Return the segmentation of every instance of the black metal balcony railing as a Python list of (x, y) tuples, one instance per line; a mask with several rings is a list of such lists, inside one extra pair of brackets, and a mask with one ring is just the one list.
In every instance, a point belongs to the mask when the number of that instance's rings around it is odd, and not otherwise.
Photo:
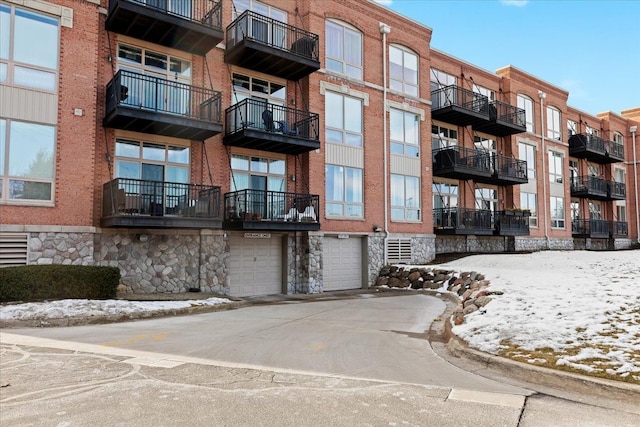
[(603, 238), (628, 237), (628, 222), (596, 219), (587, 219), (583, 220), (575, 219), (572, 222), (572, 234), (577, 237)]
[(455, 85), (450, 85), (431, 92), (432, 107), (432, 118), (461, 126), (485, 124), (488, 125), (490, 120), (489, 105), (489, 99), (485, 96)]
[(257, 229), (277, 229), (284, 230), (289, 229), (312, 230), (319, 229), (319, 216), (320, 210), (319, 195), (247, 189), (224, 194), (224, 215), (225, 227), (232, 228)]
[(613, 181), (608, 181), (608, 195), (611, 199), (622, 200), (626, 199), (626, 184), (621, 182)]
[(111, 31), (174, 48), (201, 55), (205, 54), (223, 39), (222, 22), (222, 2), (209, 0), (109, 0), (109, 11), (106, 23), (106, 28)]
[(103, 185), (103, 222), (110, 226), (142, 226), (209, 227), (220, 226), (221, 220), (221, 194), (220, 187), (204, 185), (121, 178), (117, 178)]
[(594, 176), (577, 176), (572, 179), (570, 188), (572, 197), (579, 197), (588, 198), (596, 200), (624, 200), (626, 197), (626, 184), (614, 181), (610, 181), (600, 177)]
[(494, 217), (494, 227), (497, 235), (529, 235), (530, 230), (529, 225), (529, 218), (531, 215), (529, 211), (504, 210), (495, 212)]
[(264, 100), (256, 99), (246, 99), (226, 109), (225, 116), (225, 144), (288, 154), (299, 154), (320, 148), (319, 133), (319, 118), (318, 114), (269, 103)]
[(284, 78), (296, 81), (320, 68), (319, 57), (319, 36), (313, 33), (252, 11), (246, 10), (235, 19), (226, 29), (226, 45), (225, 62), (230, 63)]
[(515, 159), (511, 157), (496, 154), (488, 151), (455, 146), (433, 150), (433, 175), (458, 179), (472, 179), (478, 182), (500, 185), (510, 185), (528, 182), (526, 161)]
[(622, 144), (607, 140), (595, 135), (587, 134), (576, 134), (569, 137), (569, 141), (570, 155), (580, 158), (584, 158), (599, 163), (612, 163), (624, 161), (624, 147)]
[(475, 129), (497, 136), (506, 136), (524, 132), (526, 131), (526, 116), (525, 110), (500, 101), (491, 101), (488, 106), (489, 112), (489, 121), (485, 122), (479, 122), (474, 125)]
[(174, 81), (124, 70), (119, 70), (107, 85), (106, 92), (106, 109), (105, 126), (193, 139), (204, 139), (221, 132), (221, 96), (219, 92)]
[(434, 209), (433, 214), (433, 222), (436, 233), (449, 234), (493, 234), (493, 229), (492, 212), (489, 210), (462, 208), (454, 207), (456, 208), (446, 208)]

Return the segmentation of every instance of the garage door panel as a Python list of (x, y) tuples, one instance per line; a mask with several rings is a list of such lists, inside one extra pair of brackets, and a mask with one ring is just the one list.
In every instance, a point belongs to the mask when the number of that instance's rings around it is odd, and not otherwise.
[(230, 242), (230, 264), (231, 276), (230, 295), (235, 296), (251, 296), (277, 294), (282, 293), (282, 241), (278, 236), (267, 239), (250, 239), (239, 236), (232, 236)]
[(362, 238), (356, 238), (340, 239), (332, 237), (325, 237), (323, 244), (323, 289), (326, 291), (336, 290), (359, 289), (362, 285)]

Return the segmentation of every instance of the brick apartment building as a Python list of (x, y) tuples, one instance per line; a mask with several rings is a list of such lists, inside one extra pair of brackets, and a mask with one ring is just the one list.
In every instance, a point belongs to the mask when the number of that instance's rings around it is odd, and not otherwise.
[(0, 0), (0, 265), (45, 264), (118, 265), (124, 286), (131, 292), (182, 292), (194, 289), (239, 296), (284, 293), (312, 293), (369, 286), (386, 262), (423, 263), (444, 252), (564, 249), (623, 249), (638, 241), (638, 172), (640, 108), (594, 115), (567, 106), (568, 92), (510, 65), (492, 73), (429, 47), (432, 30), (369, 0), (179, 0)]

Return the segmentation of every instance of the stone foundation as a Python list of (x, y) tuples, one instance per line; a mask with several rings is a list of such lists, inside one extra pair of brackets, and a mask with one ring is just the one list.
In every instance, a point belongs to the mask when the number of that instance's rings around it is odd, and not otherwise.
[(287, 239), (287, 294), (310, 294), (322, 292), (322, 238), (318, 236), (310, 235), (306, 233), (300, 233), (297, 237), (293, 234), (290, 234)]
[(29, 233), (29, 256), (28, 260), (29, 264), (52, 264), (75, 265), (94, 265), (94, 233), (88, 233), (42, 232), (37, 233)]

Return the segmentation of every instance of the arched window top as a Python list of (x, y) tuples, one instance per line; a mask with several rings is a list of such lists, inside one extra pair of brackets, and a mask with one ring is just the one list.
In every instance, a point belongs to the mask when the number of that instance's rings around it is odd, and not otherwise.
[(331, 19), (327, 19), (325, 23), (325, 66), (327, 70), (344, 75), (359, 80), (363, 80), (363, 35), (359, 30), (351, 25), (339, 20)]
[(419, 57), (414, 51), (401, 45), (395, 44), (389, 45), (389, 89), (413, 96), (419, 96)]

